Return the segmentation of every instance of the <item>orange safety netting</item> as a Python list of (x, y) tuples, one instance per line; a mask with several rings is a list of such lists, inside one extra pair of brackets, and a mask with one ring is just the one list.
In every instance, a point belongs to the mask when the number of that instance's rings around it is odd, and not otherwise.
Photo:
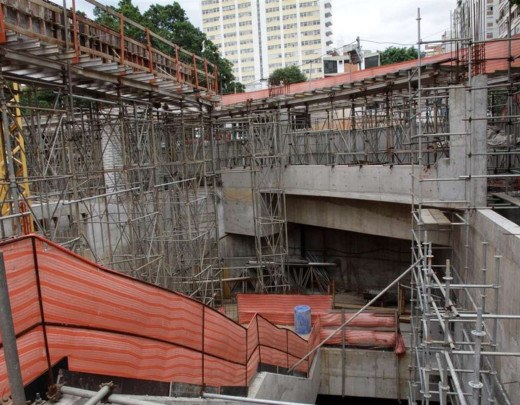
[[(260, 363), (288, 368), (320, 341), (320, 323), (316, 323), (307, 342), (290, 330), (277, 327), (260, 315), (251, 316), (248, 327), (243, 327), (216, 311), (186, 296), (159, 288), (100, 266), (36, 235), (30, 235), (2, 243), (0, 249), (4, 255), (15, 330), (24, 383), (28, 384), (61, 359), (68, 358), (69, 368), (73, 371), (168, 382), (178, 382), (214, 386), (246, 386), (255, 374)], [(0, 391), (5, 394), (9, 392), (3, 351), (0, 351)], [(297, 367), (300, 372), (308, 372), (312, 357)]]
[[(322, 295), (276, 295), (248, 294), (237, 294), (239, 321), (242, 323), (260, 313), (264, 318), (277, 325), (292, 325), (294, 321), (294, 307), (300, 305), (308, 305), (311, 309), (311, 315), (314, 326), (319, 320), (319, 330), (320, 342), (329, 337), (343, 322), (353, 317), (353, 313), (343, 313), (333, 312), (332, 296)], [(350, 346), (384, 348), (394, 348), (395, 354), (401, 354), (405, 352), (405, 346), (402, 336), (397, 330), (397, 321), (394, 314), (362, 313), (348, 323), (344, 337), (340, 330), (325, 344), (332, 345), (345, 344)]]

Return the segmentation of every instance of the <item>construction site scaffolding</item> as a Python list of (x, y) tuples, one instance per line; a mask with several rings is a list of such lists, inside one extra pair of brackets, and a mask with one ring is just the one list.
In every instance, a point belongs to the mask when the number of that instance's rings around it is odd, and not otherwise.
[[(213, 306), (220, 295), (218, 231), (210, 113), (216, 88), (216, 68), (208, 62), (166, 41), (130, 20), (110, 10), (120, 21), (120, 32), (113, 31), (79, 15), (73, 6), (69, 9), (49, 3), (0, 3), (2, 27), (2, 70), (0, 74), (1, 146), (0, 231), (2, 238), (37, 232), (94, 261), (163, 287), (183, 292)], [(144, 44), (125, 33), (128, 27), (141, 30), (149, 40)], [(51, 14), (54, 26), (47, 20)]]
[[(469, 233), (471, 212), (490, 206), (496, 209), (513, 209), (519, 207), (496, 202), (493, 191), (511, 195), (517, 194), (519, 170), (517, 138), (518, 132), (517, 107), (518, 77), (512, 70), (511, 39), (510, 31), (507, 39), (509, 43), (508, 73), (495, 78), (486, 76), (486, 59), (483, 45), (488, 41), (478, 28), (486, 10), (484, 2), (471, 1), (457, 11), (455, 20), (463, 34), (448, 41), (454, 52), (460, 55), (459, 81), (443, 89), (425, 86), (419, 80), (412, 97), (410, 116), (413, 122), (409, 129), (416, 128), (412, 165), (412, 247), (414, 267), (411, 282), (411, 339), (410, 374), (408, 399), (410, 403), (428, 404), (433, 401), (446, 404), (512, 403), (497, 375), (497, 360), (504, 358), (519, 357), (520, 353), (502, 350), (498, 331), (502, 322), (519, 322), (520, 315), (502, 313), (499, 303), (501, 283), (500, 272), (501, 254), (496, 251), (494, 257), (488, 257), (486, 247), (489, 241), (481, 240), (483, 269), (470, 268)], [(429, 164), (424, 152), (424, 146), (433, 136), (450, 146), (450, 158), (461, 163), (453, 175), (432, 177), (428, 175)], [(449, 113), (449, 128), (442, 134), (427, 123), (432, 113), (431, 105), (443, 106)], [(432, 200), (427, 191), (432, 188), (449, 187), (450, 183), (461, 191), (455, 201)], [(421, 38), (421, 17), (418, 11), (418, 51), (425, 43)], [(418, 76), (423, 67), (419, 56), (417, 68)], [(455, 240), (464, 249), (455, 249)]]

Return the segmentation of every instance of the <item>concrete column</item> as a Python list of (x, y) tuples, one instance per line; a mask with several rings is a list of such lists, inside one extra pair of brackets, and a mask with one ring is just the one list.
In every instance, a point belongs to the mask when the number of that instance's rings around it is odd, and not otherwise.
[[(461, 87), (456, 87), (449, 90), (449, 133), (465, 134), (469, 132), (469, 124), (466, 120), (469, 108), (469, 101), (466, 89)], [(449, 140), (449, 164), (441, 177), (456, 178), (467, 175), (467, 163), (466, 159), (468, 154), (467, 143), (469, 139), (469, 135), (452, 135)], [(468, 185), (464, 180), (457, 181), (441, 182), (439, 187), (442, 191), (440, 195), (454, 197), (454, 199), (469, 200), (466, 190)]]
[(471, 131), (469, 165), (470, 169), (469, 173), (472, 177), (470, 183), (470, 197), (472, 206), (481, 207), (486, 206), (487, 198), (487, 178), (476, 178), (472, 176), (487, 176), (487, 156), (483, 154), (487, 152), (487, 120), (483, 119), (487, 116), (487, 98), (488, 92), (487, 88), (488, 81), (486, 75), (479, 75), (472, 78), (472, 88), (470, 96), (471, 100), (471, 123), (470, 127)]
[(458, 87), (450, 90), (449, 95), (449, 111), (450, 133), (456, 133), (465, 135), (454, 135), (450, 137), (450, 155), (448, 172), (445, 173), (446, 177), (469, 177), (462, 188), (462, 182), (444, 182), (440, 187), (442, 191), (441, 195), (454, 196), (464, 190), (464, 197), (473, 206), (484, 207), (486, 203), (487, 182), (485, 178), (475, 178), (474, 176), (487, 175), (487, 162), (486, 155), (481, 155), (487, 151), (487, 121), (483, 119), (487, 113), (487, 76), (481, 75), (472, 78), (470, 90)]

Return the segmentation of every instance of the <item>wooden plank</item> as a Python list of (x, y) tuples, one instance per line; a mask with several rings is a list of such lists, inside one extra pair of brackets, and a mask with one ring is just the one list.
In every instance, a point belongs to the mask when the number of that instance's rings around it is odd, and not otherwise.
[(420, 213), (420, 219), (424, 225), (450, 225), (451, 221), (438, 209), (422, 209)]
[(428, 209), (421, 209), (420, 212), (420, 219), (424, 225), (435, 225), (436, 223), (435, 219), (430, 212), (430, 210)]
[(451, 222), (446, 215), (439, 210), (437, 209), (430, 209), (430, 212), (437, 224), (442, 225), (451, 225)]

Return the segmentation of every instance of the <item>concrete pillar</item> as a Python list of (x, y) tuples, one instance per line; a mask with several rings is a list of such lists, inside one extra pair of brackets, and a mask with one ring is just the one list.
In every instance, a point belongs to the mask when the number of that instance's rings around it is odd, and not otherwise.
[(471, 131), (469, 165), (470, 169), (469, 173), (472, 177), (470, 181), (470, 193), (471, 205), (475, 207), (482, 207), (486, 206), (487, 198), (487, 179), (473, 176), (483, 176), (487, 175), (487, 156), (485, 154), (487, 150), (487, 120), (483, 119), (487, 116), (487, 97), (488, 93), (487, 86), (488, 81), (486, 75), (479, 75), (472, 78), (472, 88), (470, 96), (471, 100), (471, 123), (470, 127)]
[(441, 186), (443, 196), (454, 196), (464, 191), (464, 199), (469, 201), (470, 206), (484, 207), (486, 203), (487, 182), (485, 178), (476, 178), (472, 176), (487, 175), (487, 160), (485, 155), (478, 155), (486, 152), (487, 146), (487, 121), (482, 119), (487, 115), (487, 76), (481, 75), (472, 78), (470, 90), (459, 87), (450, 89), (449, 96), (449, 111), (450, 133), (464, 134), (450, 136), (450, 156), (448, 177), (457, 178), (457, 177), (468, 178), (459, 182), (445, 182)]

